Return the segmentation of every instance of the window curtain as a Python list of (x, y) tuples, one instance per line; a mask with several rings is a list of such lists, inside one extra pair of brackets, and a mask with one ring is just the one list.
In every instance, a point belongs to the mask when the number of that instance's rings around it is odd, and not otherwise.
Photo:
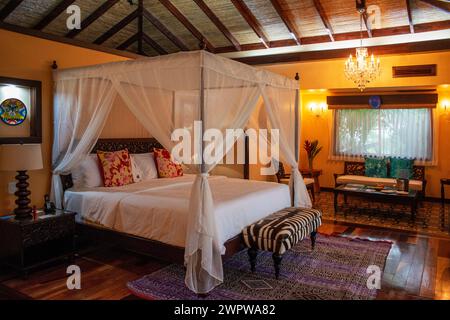
[(59, 80), (55, 75), (54, 116), (54, 139), (52, 155), (53, 170), (51, 196), (52, 201), (54, 201), (57, 208), (63, 208), (63, 190), (62, 185), (59, 175), (63, 174), (67, 174), (87, 156), (94, 146), (102, 131), (116, 96), (116, 92), (113, 88), (110, 80), (102, 78), (86, 78)]
[(433, 146), (435, 138), (433, 127), (433, 109), (380, 109), (376, 110), (366, 109), (339, 109), (334, 111), (333, 133), (334, 138), (333, 159), (360, 159), (367, 156), (399, 157), (413, 159), (420, 163), (433, 163), (435, 159)]

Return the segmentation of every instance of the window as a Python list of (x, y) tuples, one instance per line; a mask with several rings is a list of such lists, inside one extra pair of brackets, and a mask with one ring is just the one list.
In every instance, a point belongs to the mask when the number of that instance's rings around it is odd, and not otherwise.
[(337, 109), (334, 114), (334, 155), (340, 157), (388, 156), (415, 159), (421, 161), (431, 161), (433, 157), (433, 132), (432, 109), (381, 109), (377, 110), (369, 109)]

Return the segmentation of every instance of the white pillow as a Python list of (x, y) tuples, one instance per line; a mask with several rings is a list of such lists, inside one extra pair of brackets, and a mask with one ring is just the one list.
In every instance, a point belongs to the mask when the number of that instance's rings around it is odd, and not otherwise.
[(96, 154), (91, 154), (85, 158), (81, 163), (81, 164), (71, 171), (73, 184), (75, 188), (84, 188), (82, 187), (90, 188), (103, 186), (103, 179), (100, 171), (98, 158)]
[(153, 153), (144, 153), (142, 154), (132, 154), (130, 155), (132, 167), (133, 178), (134, 182), (145, 181), (152, 179), (158, 178), (157, 170)]

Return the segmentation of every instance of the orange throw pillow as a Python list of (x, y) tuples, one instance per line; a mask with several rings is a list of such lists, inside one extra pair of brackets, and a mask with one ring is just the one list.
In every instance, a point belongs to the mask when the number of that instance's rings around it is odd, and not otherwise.
[(116, 151), (117, 152), (111, 152), (97, 151), (97, 154), (102, 171), (103, 181), (105, 187), (111, 187), (127, 185), (133, 183), (132, 169), (130, 157), (127, 149)]
[(155, 160), (157, 165), (158, 177), (161, 178), (169, 178), (183, 176), (183, 170), (181, 165), (176, 163), (171, 160), (171, 155), (167, 150), (163, 149), (156, 149), (155, 147), (154, 152)]

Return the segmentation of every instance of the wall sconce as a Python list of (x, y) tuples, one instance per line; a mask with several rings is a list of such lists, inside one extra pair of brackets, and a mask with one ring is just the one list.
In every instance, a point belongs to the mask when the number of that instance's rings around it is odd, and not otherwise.
[(446, 114), (450, 111), (450, 107), (449, 102), (448, 100), (444, 100), (441, 102), (441, 106), (442, 108), (444, 113)]
[(309, 111), (317, 117), (321, 117), (319, 116), (327, 111), (327, 104), (323, 102), (319, 104), (315, 102), (312, 102), (308, 104), (308, 107)]

